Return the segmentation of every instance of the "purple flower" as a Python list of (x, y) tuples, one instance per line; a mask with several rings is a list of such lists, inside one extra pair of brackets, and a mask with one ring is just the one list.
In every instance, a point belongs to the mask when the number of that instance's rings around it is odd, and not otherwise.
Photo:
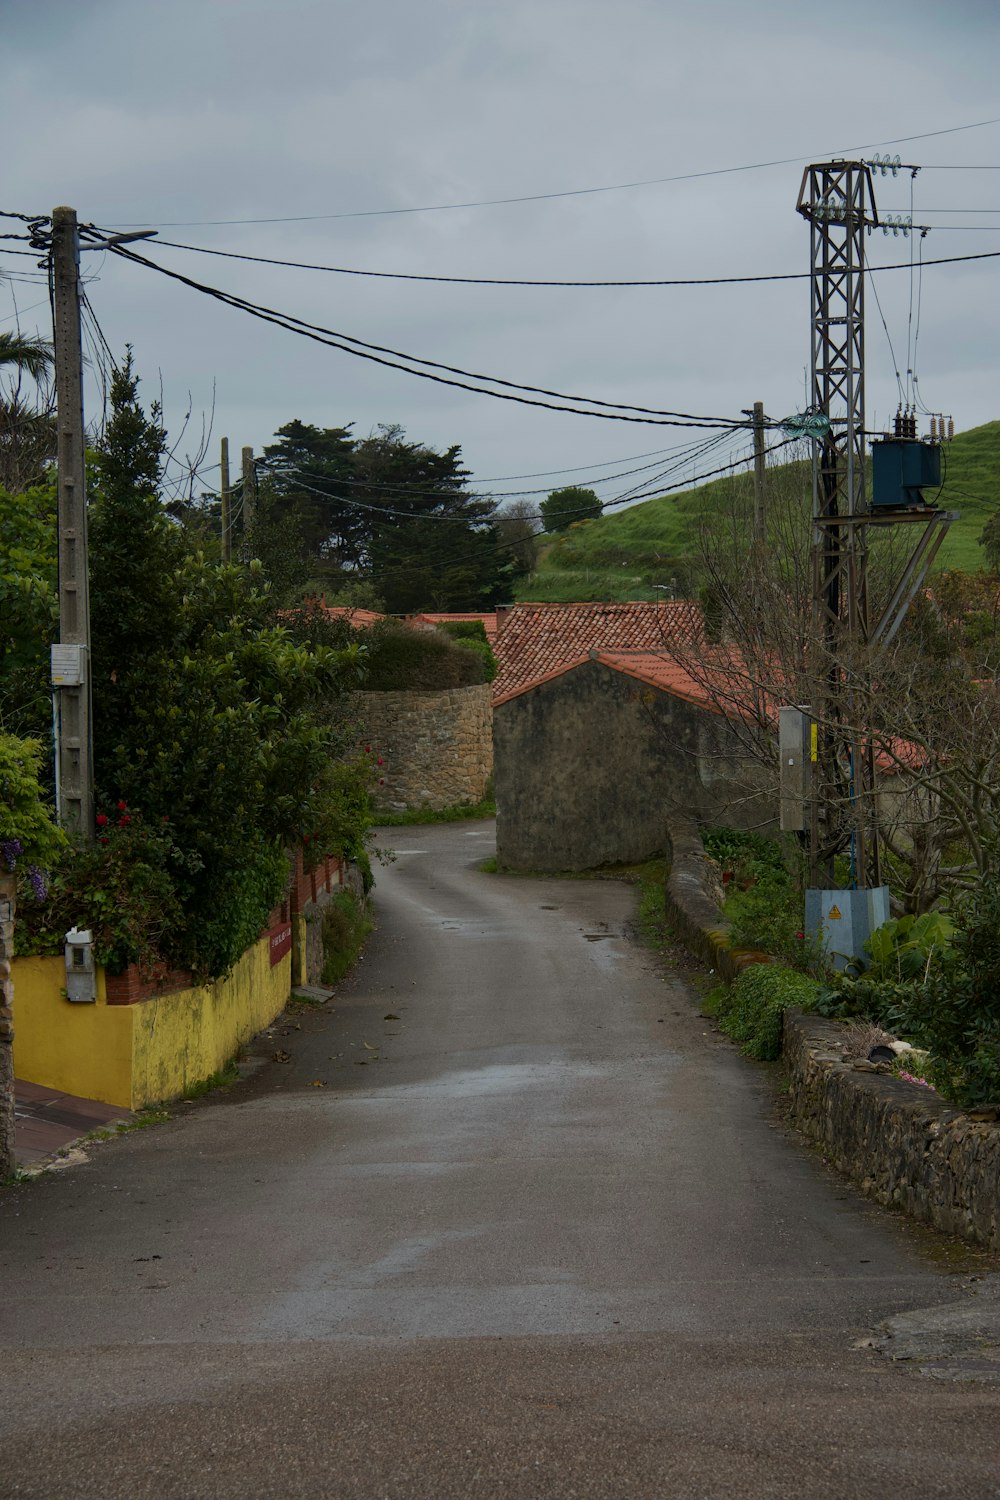
[(23, 844), (18, 838), (0, 840), (0, 857), (9, 872), (13, 872), (16, 868), (17, 860), (23, 852)]
[(46, 877), (43, 871), (34, 865), (29, 865), (29, 878), (36, 902), (40, 904), (44, 903), (48, 894), (48, 887)]

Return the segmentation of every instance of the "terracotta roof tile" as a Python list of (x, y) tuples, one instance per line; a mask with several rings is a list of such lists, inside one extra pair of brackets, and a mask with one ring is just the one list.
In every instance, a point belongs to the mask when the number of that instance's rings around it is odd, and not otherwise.
[(498, 612), (498, 632), (495, 649), (500, 670), (494, 684), (494, 702), (506, 699), (594, 651), (657, 651), (678, 639), (701, 635), (701, 613), (698, 604), (688, 600), (623, 603), (521, 603)]
[(486, 612), (423, 612), (406, 616), (406, 624), (419, 629), (422, 624), (435, 625), (451, 622), (479, 621), (483, 624), (488, 642), (493, 644), (497, 637), (497, 611)]
[(323, 602), (322, 608), (327, 615), (338, 618), (346, 618), (353, 629), (362, 629), (367, 628), (388, 617), (380, 613), (364, 608), (349, 606), (337, 606), (327, 605)]

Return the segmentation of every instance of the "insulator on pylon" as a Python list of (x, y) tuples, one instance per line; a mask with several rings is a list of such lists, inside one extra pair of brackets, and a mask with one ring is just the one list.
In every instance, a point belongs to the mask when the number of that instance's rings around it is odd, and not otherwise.
[(951, 440), (954, 438), (954, 420), (950, 417), (948, 420), (948, 439)]
[(930, 419), (930, 434), (932, 441), (937, 440), (937, 418), (933, 414)]

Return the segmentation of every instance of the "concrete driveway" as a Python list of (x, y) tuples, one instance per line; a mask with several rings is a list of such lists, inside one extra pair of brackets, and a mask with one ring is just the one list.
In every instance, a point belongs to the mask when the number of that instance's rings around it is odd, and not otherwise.
[(287, 1054), (223, 1097), (178, 1109), (170, 1123), (99, 1146), (87, 1163), (1, 1194), (0, 1496), (190, 1499), (264, 1497), (734, 1497), (1000, 1496), (997, 1386), (933, 1379), (860, 1345), (888, 1315), (966, 1299), (985, 1264), (866, 1205), (783, 1126), (772, 1071), (746, 1063), (699, 1016), (691, 988), (630, 936), (636, 892), (620, 883), (499, 878), (477, 868), (493, 849), (491, 823), (392, 830), (397, 861), (378, 873), (378, 931), (329, 1012), (300, 1011), (258, 1044), (262, 1055)]

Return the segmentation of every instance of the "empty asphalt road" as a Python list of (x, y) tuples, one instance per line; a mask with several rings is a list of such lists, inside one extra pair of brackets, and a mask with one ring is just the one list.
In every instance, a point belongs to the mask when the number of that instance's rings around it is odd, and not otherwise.
[(770, 1071), (744, 1062), (699, 1015), (692, 990), (630, 935), (636, 893), (621, 883), (502, 878), (477, 868), (492, 851), (491, 823), (401, 829), (386, 836), (399, 857), (378, 874), (378, 931), (329, 1012), (301, 1011), (257, 1045), (261, 1054), (288, 1053), (224, 1096), (177, 1109), (169, 1123), (98, 1146), (87, 1162), (0, 1194), (0, 1496), (205, 1500), (257, 1497), (441, 1497), (719, 1497), (865, 1497), (907, 1493), (956, 1500), (1000, 1495), (999, 1387), (933, 1379), (862, 1344), (889, 1315), (969, 1299), (982, 1265), (866, 1205), (783, 1126)]

